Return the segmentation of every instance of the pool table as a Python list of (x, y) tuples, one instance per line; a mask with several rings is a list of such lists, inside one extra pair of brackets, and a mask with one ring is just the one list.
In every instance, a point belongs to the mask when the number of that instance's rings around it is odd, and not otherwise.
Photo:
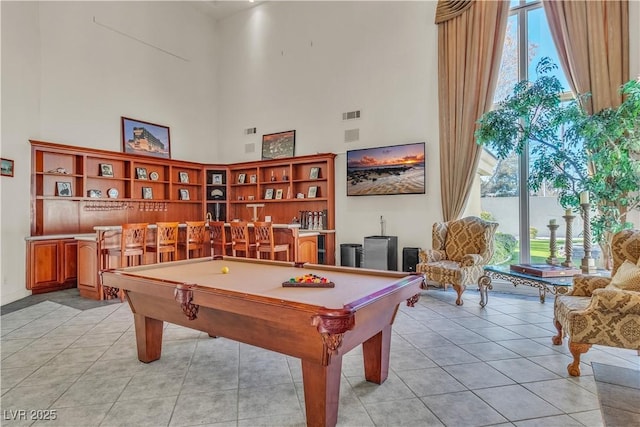
[[(362, 344), (366, 380), (380, 384), (387, 379), (392, 325), (400, 303), (404, 301), (411, 306), (418, 300), (424, 276), (397, 272), (228, 257), (204, 258), (102, 271), (103, 285), (123, 289), (133, 312), (139, 361), (151, 362), (161, 357), (163, 321), (206, 332), (213, 337), (219, 336), (301, 358), (307, 422), (309, 426), (333, 426), (337, 422), (342, 356), (355, 347)], [(331, 288), (284, 287), (283, 282), (306, 273), (328, 278), (335, 286)], [(229, 273), (222, 273), (223, 267), (228, 267)]]

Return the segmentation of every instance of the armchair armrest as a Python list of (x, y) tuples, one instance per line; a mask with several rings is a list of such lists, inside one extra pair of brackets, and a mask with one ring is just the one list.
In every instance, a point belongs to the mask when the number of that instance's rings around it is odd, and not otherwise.
[(483, 264), (483, 258), (481, 255), (477, 254), (467, 254), (462, 257), (462, 258), (460, 263), (462, 267), (469, 267)]
[(609, 277), (594, 276), (584, 275), (575, 275), (573, 281), (573, 289), (566, 295), (580, 296), (584, 296), (588, 297), (592, 296), (592, 293), (597, 289), (605, 288), (609, 284), (611, 280)]
[(624, 317), (626, 315), (640, 315), (640, 292), (617, 289), (606, 289), (595, 289), (592, 294), (592, 298), (591, 302), (586, 310), (589, 311), (593, 310), (602, 313), (610, 313), (618, 318)]
[(419, 250), (419, 259), (421, 263), (441, 261), (441, 260), (446, 259), (446, 253), (442, 250)]

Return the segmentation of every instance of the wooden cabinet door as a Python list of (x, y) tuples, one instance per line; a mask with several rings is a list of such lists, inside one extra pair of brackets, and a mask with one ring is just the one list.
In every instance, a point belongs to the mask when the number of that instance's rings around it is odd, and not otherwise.
[(83, 241), (78, 241), (78, 277), (77, 281), (79, 291), (81, 296), (98, 300), (102, 299), (102, 288), (99, 282), (98, 273), (98, 262), (97, 243), (94, 241)]
[(44, 241), (31, 242), (29, 249), (29, 263), (28, 267), (31, 271), (30, 279), (27, 284), (28, 289), (35, 290), (41, 288), (46, 288), (59, 283), (59, 271), (58, 267), (60, 263), (60, 254), (58, 240)]
[(77, 269), (77, 242), (73, 239), (53, 239), (51, 240), (41, 240), (29, 242), (27, 256), (27, 289), (33, 290), (33, 293), (41, 293), (73, 287), (76, 285)]
[(302, 236), (299, 238), (298, 253), (298, 257), (297, 262), (305, 262), (314, 263), (314, 264), (318, 262), (317, 251), (317, 236)]
[(62, 257), (60, 282), (62, 283), (75, 280), (77, 279), (77, 255), (78, 245), (76, 240), (64, 240), (60, 242)]

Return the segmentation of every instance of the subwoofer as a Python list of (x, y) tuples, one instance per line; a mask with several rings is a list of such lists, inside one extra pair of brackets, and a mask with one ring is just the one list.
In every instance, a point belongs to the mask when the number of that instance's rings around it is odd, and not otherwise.
[(414, 247), (404, 247), (402, 257), (403, 263), (403, 267), (402, 271), (407, 272), (416, 272), (416, 266), (420, 257), (418, 256), (420, 248)]

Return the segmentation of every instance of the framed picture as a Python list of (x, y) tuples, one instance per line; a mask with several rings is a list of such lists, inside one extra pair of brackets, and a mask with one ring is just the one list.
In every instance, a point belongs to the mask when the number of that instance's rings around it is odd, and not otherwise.
[(310, 186), (308, 190), (308, 194), (307, 197), (310, 198), (315, 198), (317, 194), (317, 186)]
[(102, 196), (101, 190), (91, 189), (92, 190), (88, 190), (87, 195), (88, 197), (93, 198), (101, 198)]
[(312, 167), (310, 171), (309, 179), (318, 179), (319, 177), (320, 168), (318, 167)]
[(146, 180), (147, 178), (147, 172), (146, 168), (136, 168), (136, 178), (142, 180)]
[(222, 185), (222, 174), (212, 174), (212, 184)]
[(272, 199), (273, 197), (273, 189), (269, 188), (267, 188), (265, 192), (265, 199)]
[(105, 164), (100, 164), (100, 176), (107, 177), (113, 177), (113, 166), (110, 164)]
[(179, 199), (182, 200), (190, 200), (189, 191), (188, 189), (180, 189), (179, 192)]
[(73, 195), (72, 191), (71, 182), (56, 182), (56, 190), (57, 196), (67, 197), (71, 197)]
[(425, 194), (426, 180), (425, 141), (400, 145), (350, 150), (346, 152), (347, 162), (347, 174), (346, 178), (347, 188), (347, 196), (360, 196), (406, 194)]
[(294, 157), (295, 139), (296, 130), (291, 130), (289, 131), (263, 135), (262, 140), (262, 160), (290, 157)]
[(243, 184), (245, 183), (246, 175), (245, 173), (240, 173), (238, 176), (238, 183)]
[(157, 157), (170, 159), (170, 138), (169, 127), (124, 117), (121, 117), (123, 150), (124, 153)]
[(1, 165), (1, 176), (5, 176), (12, 177), (14, 176), (14, 161), (9, 159), (2, 158), (0, 159)]
[(187, 172), (179, 172), (179, 179), (180, 183), (189, 183), (189, 176)]
[(275, 195), (275, 199), (282, 199), (283, 197), (283, 190), (281, 189), (277, 189)]
[(151, 187), (142, 187), (142, 198), (145, 199), (153, 199), (153, 191)]
[(253, 175), (250, 175), (250, 183), (256, 183), (257, 181), (257, 176), (255, 174), (251, 174)]

